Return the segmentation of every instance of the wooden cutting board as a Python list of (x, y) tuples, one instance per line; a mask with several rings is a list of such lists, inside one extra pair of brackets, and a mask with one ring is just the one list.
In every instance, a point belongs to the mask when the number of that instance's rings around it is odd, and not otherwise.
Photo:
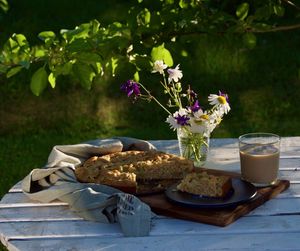
[[(289, 187), (289, 180), (279, 180), (277, 184), (271, 187), (258, 188), (257, 194), (252, 200), (234, 207), (229, 208), (199, 209), (181, 206), (173, 203), (169, 201), (166, 197), (164, 193), (140, 196), (139, 197), (141, 200), (148, 204), (155, 213), (175, 218), (193, 221), (215, 225), (224, 227), (230, 224), (242, 216), (245, 215), (262, 204), (278, 195)], [(233, 177), (239, 177), (239, 174), (235, 173), (209, 169), (205, 169), (208, 173), (212, 174), (227, 175)]]

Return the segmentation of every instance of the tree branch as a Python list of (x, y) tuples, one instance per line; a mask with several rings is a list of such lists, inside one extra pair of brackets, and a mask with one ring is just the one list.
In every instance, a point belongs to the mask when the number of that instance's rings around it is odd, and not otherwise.
[(300, 10), (300, 7), (295, 4), (291, 1), (287, 0), (283, 0), (283, 1), (292, 6), (298, 10)]
[(295, 25), (284, 26), (280, 26), (265, 30), (260, 30), (252, 29), (248, 30), (255, 33), (265, 33), (270, 32), (285, 31), (297, 29), (300, 29), (300, 24), (293, 24)]

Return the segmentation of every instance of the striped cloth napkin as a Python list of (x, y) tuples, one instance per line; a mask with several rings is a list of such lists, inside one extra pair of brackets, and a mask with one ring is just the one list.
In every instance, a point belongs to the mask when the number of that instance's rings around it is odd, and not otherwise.
[(24, 179), (22, 183), (22, 191), (30, 198), (42, 202), (50, 202), (57, 199), (61, 201), (69, 204), (71, 210), (87, 220), (97, 221), (105, 223), (113, 223), (118, 222), (125, 236), (145, 236), (150, 233), (151, 219), (154, 215), (151, 211), (150, 207), (131, 194), (124, 193), (117, 189), (105, 185), (77, 182), (74, 171), (76, 166), (79, 165), (92, 156), (101, 155), (117, 152), (131, 150), (154, 150), (155, 146), (146, 141), (132, 138), (122, 137), (117, 138), (92, 140), (81, 144), (71, 145), (60, 145), (54, 146), (49, 156), (48, 161), (44, 168), (32, 170)]

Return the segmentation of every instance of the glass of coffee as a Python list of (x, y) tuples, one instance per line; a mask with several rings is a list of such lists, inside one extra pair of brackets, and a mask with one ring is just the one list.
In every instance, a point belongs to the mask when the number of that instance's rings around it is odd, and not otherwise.
[(256, 186), (269, 186), (274, 185), (277, 181), (279, 166), (280, 144), (280, 138), (278, 135), (270, 133), (249, 133), (239, 137), (239, 151), (240, 155), (241, 175), (242, 179), (250, 182)]

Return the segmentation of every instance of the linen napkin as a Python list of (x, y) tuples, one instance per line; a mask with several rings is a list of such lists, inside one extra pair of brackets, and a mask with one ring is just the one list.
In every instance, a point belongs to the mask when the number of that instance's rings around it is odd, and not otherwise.
[(152, 214), (150, 207), (131, 194), (124, 193), (117, 189), (104, 185), (78, 182), (74, 172), (76, 166), (79, 165), (92, 156), (98, 155), (98, 156), (115, 152), (131, 150), (155, 150), (154, 146), (148, 142), (133, 138), (119, 137), (117, 138), (92, 140), (81, 144), (71, 145), (60, 145), (54, 146), (48, 158), (48, 161), (44, 168), (32, 170), (24, 179), (22, 183), (22, 191), (30, 198), (42, 202), (50, 202), (57, 199), (63, 202), (67, 202), (72, 210), (86, 220), (99, 221), (105, 223), (113, 223), (118, 222), (125, 236), (145, 236), (149, 234)]

